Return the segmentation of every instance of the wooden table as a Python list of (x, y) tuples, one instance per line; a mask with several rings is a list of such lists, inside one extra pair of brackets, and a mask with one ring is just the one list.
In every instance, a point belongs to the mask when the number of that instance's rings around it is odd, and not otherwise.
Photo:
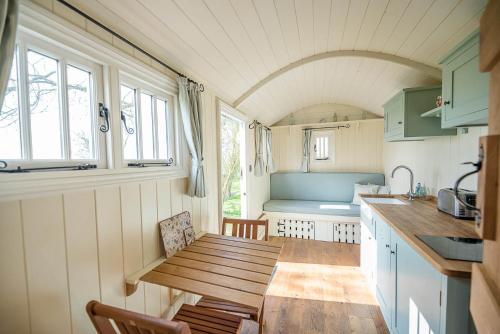
[(256, 309), (260, 315), (263, 307), (265, 293), (272, 278), (273, 272), (282, 247), (282, 243), (248, 239), (212, 234), (206, 234), (199, 239), (142, 276), (139, 280), (204, 296), (231, 302)]

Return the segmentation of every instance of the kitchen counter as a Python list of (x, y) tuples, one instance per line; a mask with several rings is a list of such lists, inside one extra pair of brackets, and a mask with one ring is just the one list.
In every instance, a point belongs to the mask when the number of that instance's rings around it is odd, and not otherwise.
[(472, 262), (456, 260), (449, 260), (442, 257), (434, 251), (415, 235), (425, 235), (454, 237), (479, 238), (474, 229), (474, 222), (469, 220), (460, 220), (439, 211), (437, 209), (435, 200), (418, 200), (408, 201), (404, 196), (400, 195), (381, 196), (379, 195), (361, 195), (361, 199), (369, 197), (389, 197), (398, 199), (404, 202), (405, 205), (378, 203), (369, 203), (365, 201), (379, 217), (386, 221), (409, 245), (429, 262), (440, 272), (448, 276), (461, 277), (470, 277), (472, 268)]

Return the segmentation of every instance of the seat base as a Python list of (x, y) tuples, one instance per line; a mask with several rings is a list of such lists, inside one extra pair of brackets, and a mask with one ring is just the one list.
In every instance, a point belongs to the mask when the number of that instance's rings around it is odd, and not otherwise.
[(235, 314), (244, 318), (256, 321), (258, 320), (258, 311), (254, 309), (236, 304), (231, 302), (223, 301), (207, 297), (203, 297), (197, 302), (196, 306), (197, 306), (209, 309), (227, 312), (233, 314)]
[(240, 316), (223, 312), (216, 311), (201, 307), (187, 304), (183, 304), (172, 320), (177, 321), (181, 321), (188, 324), (193, 334), (206, 333), (234, 333), (236, 334), (240, 332), (241, 324), (244, 318)]

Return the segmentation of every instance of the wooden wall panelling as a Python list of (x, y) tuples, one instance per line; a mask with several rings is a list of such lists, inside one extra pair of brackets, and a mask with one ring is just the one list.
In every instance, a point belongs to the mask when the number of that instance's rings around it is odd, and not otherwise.
[[(182, 212), (187, 211), (190, 213), (191, 217), (192, 221), (193, 219), (193, 204), (194, 198), (191, 197), (186, 194), (182, 194)], [(187, 184), (186, 185), (187, 187)]]
[(201, 224), (201, 212), (200, 214), (201, 206), (201, 202), (203, 199), (198, 198), (194, 197), (193, 199), (192, 197), (192, 220), (194, 228), (195, 231), (198, 232), (202, 231)]
[(71, 306), (71, 316), (73, 333), (88, 333), (94, 330), (92, 323), (84, 311), (89, 300), (101, 300), (99, 285), (99, 265), (97, 241), (96, 235), (97, 231), (96, 220), (96, 213), (94, 192), (90, 190), (68, 192), (63, 194), (64, 204), (64, 214), (67, 256), (69, 290)]
[(210, 220), (208, 208), (209, 208), (208, 203), (209, 202), (207, 198), (200, 200), (200, 223), (201, 231), (203, 231), (212, 232), (210, 224), (209, 225)]
[(157, 317), (161, 316), (162, 310), (162, 297), (161, 295), (164, 290), (161, 286), (154, 284), (145, 283), (145, 313), (149, 315)]
[(183, 199), (182, 197), (185, 191), (185, 181), (186, 180), (182, 179), (171, 180), (171, 210), (172, 216), (181, 213), (183, 210)]
[[(350, 122), (350, 129), (333, 130), (333, 136), (335, 144), (334, 153), (335, 161), (326, 161), (316, 162), (311, 159), (311, 171), (315, 172), (330, 171), (338, 171), (381, 172), (384, 170), (383, 159), (383, 120), (370, 120), (368, 121)], [(303, 127), (311, 126), (318, 127), (329, 125), (325, 123), (320, 125), (282, 126), (273, 128), (273, 154), (278, 171), (300, 171), (302, 160), (302, 155)]]
[[(124, 276), (126, 277), (134, 273), (143, 268), (144, 264), (143, 257), (142, 231), (141, 216), (141, 196), (139, 183), (128, 183), (120, 186), (121, 215), (123, 250), (123, 264)], [(139, 312), (144, 312), (145, 308), (144, 289), (144, 283), (140, 283), (135, 293), (126, 297), (126, 309)]]
[(160, 249), (160, 236), (157, 213), (157, 197), (156, 182), (152, 181), (142, 182), (140, 186), (141, 192), (141, 206), (143, 242), (143, 261), (144, 265), (150, 264), (159, 258), (161, 254)]
[(166, 219), (172, 216), (171, 203), (171, 180), (157, 180), (157, 210), (158, 222)]
[(23, 242), (23, 226), (21, 218), (20, 201), (0, 202), (0, 235), (3, 239), (0, 243), (0, 262), (3, 268), (8, 268), (8, 275), (2, 273), (2, 283), (0, 287), (0, 327), (0, 333), (13, 333), (17, 332), (26, 333), (30, 332), (29, 309), (26, 280), (24, 247)]
[[(157, 195), (158, 193), (156, 181), (147, 181), (140, 184), (141, 202), (143, 257), (143, 263), (146, 265), (158, 259), (161, 255), (160, 235), (158, 221), (158, 200)], [(145, 283), (145, 313), (154, 316), (161, 316), (161, 287), (157, 285)]]
[(95, 189), (97, 225), (97, 231), (99, 254), (100, 281), (102, 302), (111, 305), (124, 308), (125, 303), (123, 253), (122, 242), (121, 210), (120, 203), (120, 190), (118, 186), (111, 186)]
[(62, 195), (22, 200), (23, 233), (24, 231), (26, 264), (31, 328), (37, 332), (46, 333), (71, 333), (72, 329), (70, 307), (65, 238)]

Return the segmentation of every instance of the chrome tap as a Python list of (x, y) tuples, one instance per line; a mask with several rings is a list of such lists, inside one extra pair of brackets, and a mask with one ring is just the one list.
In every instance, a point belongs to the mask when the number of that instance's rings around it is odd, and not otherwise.
[(399, 165), (392, 170), (392, 173), (391, 177), (394, 178), (395, 171), (401, 168), (408, 170), (410, 174), (410, 188), (408, 194), (408, 199), (411, 200), (415, 199), (416, 196), (414, 192), (413, 191), (413, 178), (414, 178), (412, 170), (408, 167), (404, 165)]

